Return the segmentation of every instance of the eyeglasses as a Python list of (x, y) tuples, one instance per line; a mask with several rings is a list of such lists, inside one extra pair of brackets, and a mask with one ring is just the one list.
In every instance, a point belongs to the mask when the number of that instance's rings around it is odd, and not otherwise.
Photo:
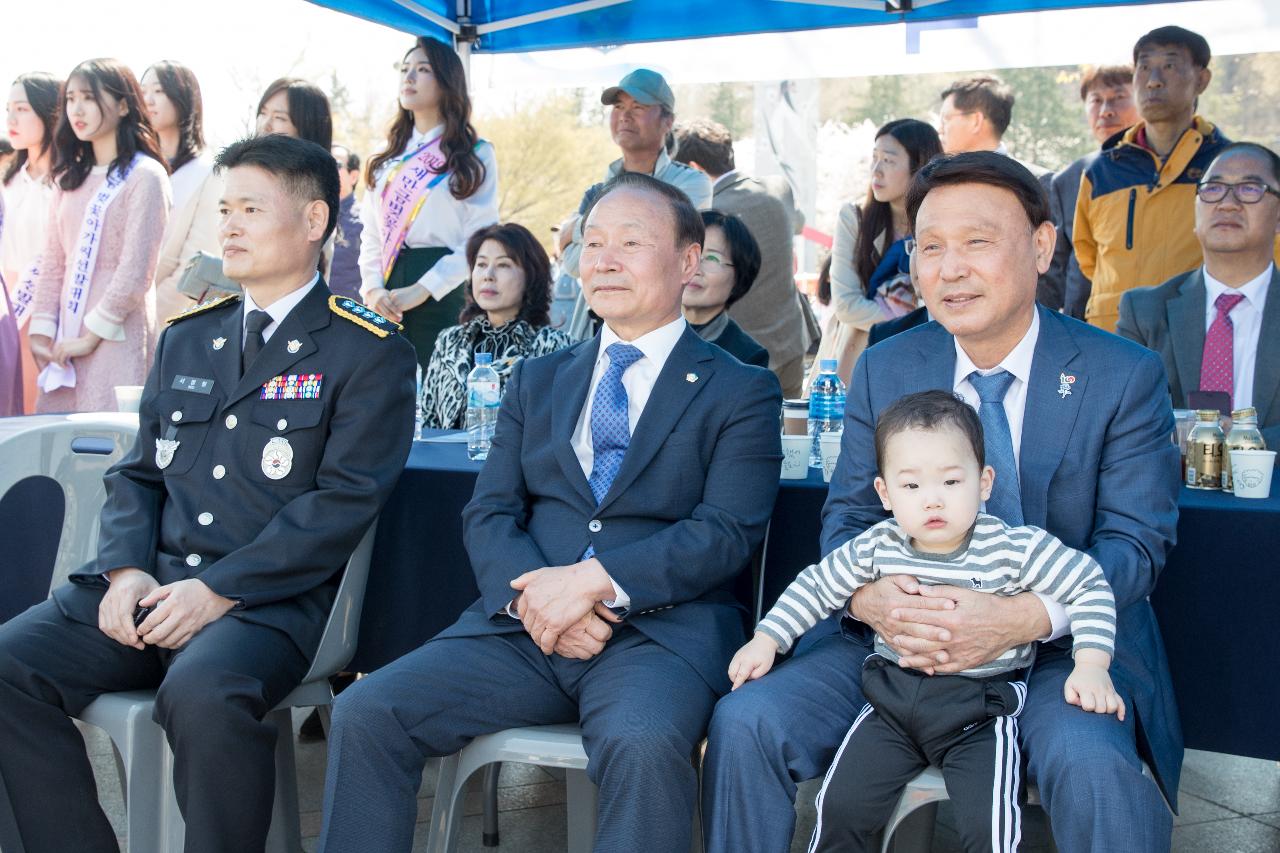
[(1280, 192), (1260, 181), (1246, 181), (1235, 183), (1229, 183), (1218, 181), (1206, 181), (1197, 185), (1197, 196), (1201, 201), (1211, 204), (1221, 202), (1230, 192), (1240, 204), (1257, 204), (1268, 192), (1280, 198)]
[(701, 264), (705, 265), (710, 270), (715, 271), (719, 271), (723, 269), (732, 269), (735, 265), (724, 260), (717, 255), (713, 254), (704, 254), (701, 258)]

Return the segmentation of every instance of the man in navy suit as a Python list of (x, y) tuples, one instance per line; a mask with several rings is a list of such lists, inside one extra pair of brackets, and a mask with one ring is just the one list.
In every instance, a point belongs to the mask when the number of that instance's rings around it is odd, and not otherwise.
[[(919, 171), (907, 196), (921, 292), (933, 320), (866, 350), (852, 374), (841, 457), (824, 511), (822, 551), (829, 552), (885, 517), (873, 487), (875, 460), (869, 448), (879, 412), (906, 393), (929, 389), (951, 389), (979, 410), (998, 485), (986, 507), (1007, 522), (1040, 526), (1099, 561), (1118, 599), (1117, 651), (1111, 674), (1131, 713), (1123, 723), (1066, 704), (1062, 688), (1072, 663), (1062, 639), (1064, 614), (1031, 592), (1004, 598), (950, 586), (923, 587), (910, 578), (885, 578), (855, 593), (838, 633), (823, 636), (768, 677), (744, 686), (720, 703), (713, 720), (704, 774), (704, 817), (709, 851), (785, 851), (792, 841), (796, 784), (824, 772), (864, 702), (858, 682), (873, 630), (889, 640), (910, 667), (951, 673), (990, 660), (1017, 643), (1041, 640), (1020, 722), (1030, 780), (1037, 784), (1062, 853), (1105, 850), (1158, 851), (1169, 848), (1172, 822), (1164, 797), (1175, 803), (1182, 753), (1181, 735), (1162, 643), (1148, 599), (1173, 541), (1177, 520), (1178, 460), (1164, 369), (1154, 352), (1035, 305), (1037, 275), (1051, 262), (1055, 236), (1044, 193), (1032, 175), (1013, 160), (991, 153), (969, 153), (936, 160)], [(1144, 760), (1157, 781), (1144, 777)]]
[(581, 266), (587, 300), (606, 325), (595, 338), (569, 350), (521, 363), (507, 383), (492, 449), (464, 515), (465, 537), (482, 598), (442, 635), (343, 692), (334, 711), (321, 851), (409, 851), (417, 812), (416, 795), (426, 758), (454, 753), (476, 736), (516, 726), (578, 722), (589, 759), (588, 773), (600, 790), (596, 851), (688, 850), (697, 785), (692, 756), (719, 695), (728, 691), (727, 663), (745, 636), (742, 609), (732, 594), (733, 584), (764, 535), (778, 485), (780, 388), (772, 372), (743, 364), (689, 330), (680, 312), (682, 289), (698, 268), (703, 230), (700, 216), (681, 192), (643, 174), (625, 173), (610, 181), (587, 214)]

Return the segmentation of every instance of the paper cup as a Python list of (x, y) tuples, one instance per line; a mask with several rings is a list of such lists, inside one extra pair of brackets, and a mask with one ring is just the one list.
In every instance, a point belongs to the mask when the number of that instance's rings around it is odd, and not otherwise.
[(1257, 499), (1269, 497), (1276, 454), (1273, 450), (1231, 450), (1230, 455), (1234, 492), (1236, 497)]
[(822, 433), (820, 437), (820, 445), (823, 464), (822, 468), (824, 481), (830, 483), (840, 454), (842, 431)]
[(781, 437), (783, 458), (781, 469), (781, 478), (790, 480), (805, 479), (808, 473), (808, 459), (810, 447), (810, 438), (806, 435), (784, 435)]
[(114, 389), (117, 405), (117, 411), (123, 413), (138, 413), (143, 386), (137, 385), (116, 385)]

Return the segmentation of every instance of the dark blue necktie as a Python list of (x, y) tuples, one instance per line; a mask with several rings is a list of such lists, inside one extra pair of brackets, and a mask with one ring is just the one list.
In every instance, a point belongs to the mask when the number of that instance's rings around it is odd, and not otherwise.
[(968, 380), (980, 397), (979, 417), (983, 427), (986, 462), (994, 468), (996, 475), (991, 497), (986, 501), (986, 512), (1001, 519), (1010, 526), (1020, 526), (1024, 522), (1021, 502), (1018, 472), (1009, 425), (1003, 403), (1006, 394), (1015, 377), (1007, 371), (1002, 370), (985, 376), (975, 371), (969, 375)]
[(629, 399), (621, 378), (626, 370), (644, 355), (641, 350), (629, 344), (613, 343), (606, 351), (610, 362), (598, 385), (593, 402), (590, 421), (593, 453), (593, 465), (588, 482), (598, 505), (608, 492), (620, 468), (631, 438), (629, 422)]

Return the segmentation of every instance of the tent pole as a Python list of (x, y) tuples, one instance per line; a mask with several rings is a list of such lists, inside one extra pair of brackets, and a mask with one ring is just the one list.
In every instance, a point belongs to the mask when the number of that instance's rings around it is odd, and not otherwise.
[(470, 88), (471, 82), (471, 42), (467, 39), (455, 37), (454, 42), (455, 50), (462, 64), (468, 88)]

